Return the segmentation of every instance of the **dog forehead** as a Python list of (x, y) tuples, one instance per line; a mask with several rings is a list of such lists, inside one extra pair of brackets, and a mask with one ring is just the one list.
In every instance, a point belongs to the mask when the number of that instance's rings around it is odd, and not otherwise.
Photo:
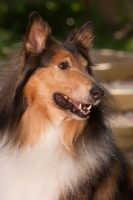
[(56, 64), (62, 62), (66, 60), (71, 60), (72, 56), (70, 52), (69, 52), (64, 49), (59, 49), (53, 50), (55, 49), (51, 49), (47, 51), (46, 51), (41, 59), (42, 59), (41, 62), (41, 66), (46, 67), (52, 64)]
[(77, 61), (82, 63), (83, 66), (86, 66), (88, 62), (88, 60), (86, 60), (86, 59), (79, 51), (75, 46), (76, 45), (71, 45), (67, 42), (66, 42), (63, 44), (66, 50), (71, 53), (72, 57), (76, 59)]
[(75, 56), (75, 54), (67, 50), (61, 50), (59, 51), (54, 55), (53, 60), (54, 63), (58, 63), (59, 64), (60, 62), (69, 61), (67, 62), (72, 63), (69, 65), (73, 65), (71, 64), (73, 63), (77, 63), (83, 65), (81, 66), (85, 66), (87, 65), (87, 61), (81, 56), (83, 55), (77, 54)]
[(87, 65), (87, 61), (77, 50), (74, 46), (69, 47), (69, 46), (65, 44), (58, 41), (54, 41), (50, 47), (50, 48), (45, 51), (41, 59), (42, 59), (41, 62), (41, 66), (46, 67), (50, 66), (52, 63), (52, 65), (55, 64), (59, 64), (59, 63), (67, 60), (69, 63), (76, 62), (82, 65), (82, 66), (86, 66)]

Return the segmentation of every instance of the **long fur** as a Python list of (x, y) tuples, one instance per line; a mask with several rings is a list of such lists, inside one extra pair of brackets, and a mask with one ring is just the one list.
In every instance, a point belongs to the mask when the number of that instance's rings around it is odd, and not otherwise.
[[(92, 68), (92, 63), (89, 57), (89, 50), (93, 41), (93, 30), (91, 22), (86, 23), (83, 27), (70, 33), (66, 41), (62, 43), (55, 40), (52, 36), (51, 29), (35, 11), (30, 16), (21, 52), (11, 65), (11, 70), (1, 84), (0, 99), (0, 134), (1, 138), (0, 151), (0, 199), (3, 200), (99, 200), (132, 200), (133, 196), (132, 181), (130, 175), (130, 169), (124, 156), (116, 145), (108, 122), (108, 96), (106, 90), (103, 98), (91, 108), (90, 116), (83, 119), (69, 111), (69, 109), (62, 109), (55, 104), (54, 97), (54, 93), (61, 93), (67, 96), (76, 102), (81, 102), (85, 104), (94, 104), (89, 93), (93, 85), (100, 85), (93, 73)], [(62, 63), (66, 65), (61, 70)]]

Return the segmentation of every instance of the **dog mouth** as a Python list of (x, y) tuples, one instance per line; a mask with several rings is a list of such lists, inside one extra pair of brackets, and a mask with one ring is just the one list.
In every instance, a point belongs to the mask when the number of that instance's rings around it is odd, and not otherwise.
[(92, 107), (92, 104), (85, 104), (76, 102), (65, 95), (57, 93), (55, 93), (54, 96), (54, 100), (56, 104), (57, 105), (61, 108), (65, 110), (71, 110), (69, 111), (76, 115), (80, 117), (81, 118), (87, 118), (89, 115), (90, 111)]

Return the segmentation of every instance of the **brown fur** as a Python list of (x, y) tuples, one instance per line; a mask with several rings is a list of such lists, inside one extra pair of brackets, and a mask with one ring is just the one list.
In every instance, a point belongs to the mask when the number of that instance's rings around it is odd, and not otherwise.
[[(35, 147), (33, 146), (40, 142), (38, 141), (48, 133), (47, 129), (51, 127), (62, 131), (59, 137), (60, 145), (58, 146), (60, 154), (64, 156), (64, 160), (69, 157), (74, 164), (75, 168), (79, 172), (75, 178), (75, 184), (71, 183), (72, 187), (66, 186), (66, 192), (61, 191), (59, 200), (133, 200), (132, 180), (130, 178), (130, 171), (124, 156), (116, 145), (110, 128), (108, 122), (109, 113), (108, 110), (109, 103), (108, 94), (93, 74), (92, 67), (92, 63), (89, 56), (89, 51), (93, 41), (93, 31), (91, 22), (86, 23), (83, 27), (70, 33), (66, 42), (62, 43), (55, 40), (52, 36), (51, 29), (36, 12), (33, 12), (30, 17), (23, 44), (22, 50), (15, 63), (12, 71), (2, 86), (0, 97), (0, 131), (2, 140), (5, 139), (5, 144), (17, 149), (18, 147), (23, 150), (27, 146)], [(59, 106), (58, 103), (66, 104), (63, 100), (57, 103), (53, 96), (58, 93), (69, 97), (77, 110), (80, 103), (86, 108), (92, 105), (90, 114), (82, 117), (82, 113), (75, 113), (74, 108), (67, 104), (69, 108)], [(101, 96), (96, 99), (92, 94), (92, 90), (95, 86), (101, 92)], [(57, 174), (60, 175), (60, 168)], [(70, 171), (72, 166), (74, 165), (70, 165)], [(103, 95), (103, 89), (105, 94)]]
[[(28, 119), (32, 120), (32, 127), (27, 129), (28, 133), (24, 136), (29, 137), (25, 140), (35, 144), (40, 137), (39, 132), (40, 134), (41, 124), (42, 119), (47, 119), (54, 122), (61, 114), (61, 111), (58, 109), (55, 110), (55, 105), (53, 105), (52, 95), (55, 91), (59, 91), (66, 94), (71, 98), (79, 102), (87, 102), (88, 96), (84, 95), (91, 86), (94, 80), (91, 77), (89, 80), (85, 73), (85, 69), (86, 63), (84, 59), (79, 57), (75, 59), (69, 52), (64, 50), (56, 55), (53, 59), (52, 63), (47, 68), (40, 70), (34, 75), (31, 77), (24, 90), (25, 95), (29, 106), (22, 119), (24, 123), (31, 124)], [(79, 135), (81, 134), (84, 127), (85, 121), (80, 122), (76, 120), (72, 119), (68, 119), (67, 115), (62, 110), (62, 115), (66, 116), (66, 120), (62, 124), (65, 128), (64, 141), (65, 146), (73, 151), (74, 151), (74, 144)], [(62, 60), (66, 60), (68, 57), (70, 62), (73, 69), (69, 72), (63, 73), (57, 66)], [(79, 85), (79, 82), (83, 82), (84, 88)], [(36, 136), (31, 133), (35, 130)], [(43, 116), (43, 110), (45, 110), (45, 116)], [(48, 82), (51, 78), (52, 82)], [(34, 115), (34, 113), (38, 113), (38, 115)], [(26, 124), (22, 126), (26, 127)], [(75, 92), (73, 95), (73, 90)], [(36, 141), (34, 141), (35, 139), (36, 137)], [(28, 116), (31, 115), (31, 117)], [(81, 69), (82, 66), (82, 71)], [(50, 90), (50, 95), (49, 93)], [(54, 116), (53, 114), (54, 111)]]

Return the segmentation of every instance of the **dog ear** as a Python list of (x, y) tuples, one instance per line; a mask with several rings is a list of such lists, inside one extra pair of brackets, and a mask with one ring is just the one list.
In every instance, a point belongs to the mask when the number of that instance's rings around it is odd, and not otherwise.
[(42, 52), (42, 50), (46, 49), (48, 40), (51, 36), (51, 30), (47, 23), (45, 23), (43, 19), (41, 17), (37, 12), (32, 12), (29, 17), (29, 23), (27, 27), (24, 42), (24, 48), (27, 53), (33, 53), (38, 54)]
[(91, 48), (94, 37), (93, 30), (93, 25), (91, 21), (90, 21), (86, 23), (81, 27), (81, 28), (77, 30), (73, 30), (68, 37), (67, 41), (72, 45), (76, 46), (76, 47), (81, 53), (85, 53), (86, 51), (86, 54), (89, 50)]

